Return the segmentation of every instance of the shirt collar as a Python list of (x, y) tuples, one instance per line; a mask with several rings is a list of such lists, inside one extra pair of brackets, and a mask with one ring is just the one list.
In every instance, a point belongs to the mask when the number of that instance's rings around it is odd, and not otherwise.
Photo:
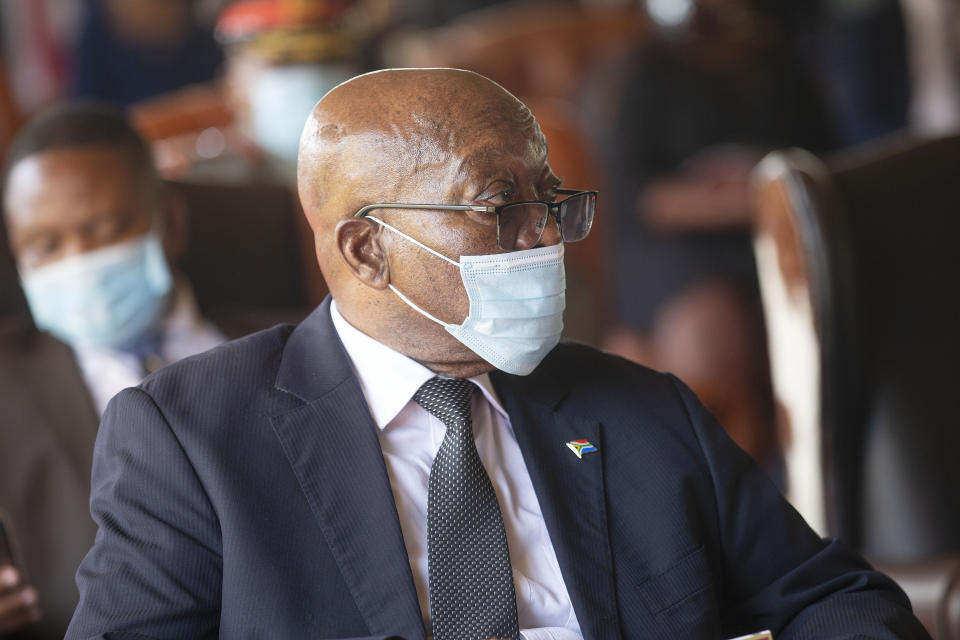
[[(336, 302), (332, 300), (330, 306), (331, 318), (335, 329), (350, 359), (361, 386), (366, 401), (375, 422), (380, 429), (385, 428), (403, 409), (422, 385), (436, 375), (421, 364), (383, 344), (350, 325), (339, 312)], [(488, 402), (506, 419), (506, 415), (487, 373), (469, 379), (479, 386)]]

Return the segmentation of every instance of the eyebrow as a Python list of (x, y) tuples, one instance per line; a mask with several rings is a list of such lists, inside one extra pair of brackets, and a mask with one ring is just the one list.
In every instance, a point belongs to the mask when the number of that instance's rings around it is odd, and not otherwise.
[(30, 245), (37, 241), (41, 237), (55, 235), (53, 230), (45, 228), (39, 229), (28, 229), (27, 231), (15, 234), (12, 233), (10, 239), (11, 243), (21, 247), (25, 247)]
[[(488, 161), (488, 157), (490, 153), (489, 149), (484, 148), (473, 152), (462, 159), (458, 165), (457, 174), (457, 179), (462, 180), (466, 179), (471, 171), (476, 171), (484, 168), (483, 163)], [(544, 156), (543, 172), (537, 181), (550, 181), (553, 188), (559, 187), (563, 183), (562, 179), (556, 176)], [(499, 163), (496, 167), (503, 168)], [(511, 176), (514, 174), (510, 171)]]
[(489, 151), (485, 149), (481, 149), (470, 154), (461, 160), (458, 166), (457, 171), (458, 179), (462, 179), (466, 177), (469, 172), (476, 169), (476, 165), (482, 164), (482, 162), (489, 153)]

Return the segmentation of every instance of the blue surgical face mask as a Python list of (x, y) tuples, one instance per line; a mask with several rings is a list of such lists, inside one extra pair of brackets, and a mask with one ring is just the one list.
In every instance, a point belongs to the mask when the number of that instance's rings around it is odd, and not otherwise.
[(296, 162), (301, 134), (304, 124), (319, 99), (335, 86), (355, 75), (348, 66), (336, 64), (297, 64), (268, 67), (260, 70), (252, 81), (247, 98), (250, 106), (250, 124), (252, 137), (264, 150), (274, 157), (291, 164)]
[(508, 253), (461, 257), (457, 263), (375, 217), (368, 217), (431, 253), (459, 268), (469, 302), (469, 314), (461, 325), (445, 323), (419, 307), (391, 284), (389, 288), (413, 309), (441, 325), (454, 337), (496, 368), (511, 374), (526, 375), (532, 372), (559, 341), (563, 327), (563, 312), (565, 308), (565, 274), (563, 261), (564, 249), (562, 244)]
[(172, 287), (172, 279), (159, 238), (151, 232), (133, 240), (65, 258), (45, 266), (22, 271), (21, 280), (34, 319), (38, 327), (51, 333), (71, 346), (123, 349), (141, 340), (157, 325)]

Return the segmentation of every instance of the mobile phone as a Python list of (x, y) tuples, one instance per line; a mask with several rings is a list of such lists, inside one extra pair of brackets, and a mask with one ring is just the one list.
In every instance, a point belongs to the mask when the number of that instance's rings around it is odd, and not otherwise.
[(12, 530), (9, 521), (4, 512), (0, 509), (0, 566), (7, 565), (15, 565), (15, 556), (13, 547)]

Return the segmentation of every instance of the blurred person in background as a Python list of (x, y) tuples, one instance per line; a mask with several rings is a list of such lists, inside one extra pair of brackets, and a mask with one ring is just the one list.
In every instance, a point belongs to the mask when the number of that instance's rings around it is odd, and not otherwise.
[(83, 21), (84, 3), (77, 0), (6, 0), (0, 4), (0, 49), (7, 65), (13, 103), (22, 117), (33, 114), (66, 95), (71, 81), (72, 63), (70, 50)]
[(165, 177), (210, 183), (293, 183), (295, 161), (302, 122), (313, 106), (316, 98), (355, 73), (356, 34), (344, 19), (354, 3), (348, 0), (242, 0), (230, 3), (217, 2), (201, 5), (206, 12), (216, 14), (216, 37), (225, 52), (224, 73), (215, 82), (195, 85), (138, 102), (132, 109), (132, 120), (154, 146), (159, 169)]
[[(67, 103), (36, 118), (16, 137), (8, 156), (4, 189), (4, 220), (26, 298), (37, 326), (71, 347), (87, 393), (85, 412), (78, 409), (69, 433), (58, 433), (57, 425), (42, 423), (47, 408), (39, 406), (26, 423), (10, 419), (12, 400), (7, 399), (0, 452), (0, 500), (21, 540), (29, 540), (18, 567), (0, 566), (0, 634), (30, 622), (22, 637), (62, 638), (77, 597), (72, 577), (85, 551), (92, 543), (95, 530), (86, 510), (88, 494), (62, 484), (79, 482), (57, 464), (63, 460), (48, 449), (79, 448), (76, 458), (86, 469), (72, 469), (88, 482), (96, 417), (116, 392), (139, 383), (146, 374), (164, 364), (216, 346), (224, 340), (220, 332), (199, 315), (188, 283), (169, 267), (185, 247), (185, 215), (163, 191), (146, 146), (122, 116), (106, 107)], [(61, 548), (40, 548), (34, 540), (70, 536)], [(49, 372), (49, 379), (60, 385), (65, 372)], [(37, 403), (45, 391), (31, 389)], [(26, 567), (31, 584), (20, 573)]]
[(205, 83), (214, 79), (222, 66), (223, 55), (210, 30), (198, 24), (194, 17), (193, 0), (86, 0), (84, 22), (72, 51), (72, 93), (76, 96), (100, 100), (123, 106), (195, 83)]
[(692, 0), (688, 2), (647, 1), (646, 6), (659, 31), (629, 62), (614, 124), (603, 137), (614, 201), (616, 316), (621, 328), (610, 336), (606, 347), (637, 361), (674, 372), (689, 383), (742, 447), (761, 463), (770, 463), (775, 442), (755, 270), (749, 231), (752, 215), (747, 178), (755, 163), (771, 148), (794, 145), (820, 150), (830, 139), (820, 104), (791, 58), (786, 37), (774, 14), (757, 0)]
[(343, 18), (352, 3), (347, 0), (244, 0), (226, 8), (217, 22), (217, 36), (226, 46), (227, 60), (225, 80), (236, 127), (284, 177), (293, 180), (302, 123), (313, 108), (316, 99), (357, 72), (353, 58), (355, 47), (351, 34), (343, 25)]
[[(765, 10), (775, 16), (799, 71), (806, 75), (821, 101), (831, 136), (831, 146), (843, 147), (860, 144), (906, 128), (910, 91), (908, 59), (913, 52), (908, 51), (904, 15), (901, 5), (911, 4), (914, 0), (806, 0), (800, 3), (789, 0), (761, 0)], [(918, 0), (925, 4), (949, 3), (953, 0)]]
[[(806, 50), (799, 52), (801, 59), (818, 80), (836, 145), (845, 147), (864, 143), (907, 128), (911, 96), (906, 29), (900, 0), (816, 0), (794, 4), (791, 10), (794, 16), (804, 16), (815, 24), (812, 29), (807, 26), (806, 41), (797, 44), (806, 45)], [(776, 0), (780, 5), (789, 4), (783, 0)], [(935, 5), (943, 0), (932, 0)]]
[(944, 135), (960, 130), (960, 3), (950, 0), (901, 0), (908, 38), (911, 79), (910, 121), (912, 129), (924, 135)]
[(31, 121), (14, 142), (8, 156), (4, 198), (5, 221), (26, 297), (36, 324), (74, 348), (99, 411), (118, 390), (137, 384), (146, 373), (169, 362), (220, 344), (224, 336), (199, 315), (189, 284), (169, 268), (186, 245), (186, 212), (164, 191), (146, 145), (121, 114), (99, 105), (77, 103), (59, 106)]

